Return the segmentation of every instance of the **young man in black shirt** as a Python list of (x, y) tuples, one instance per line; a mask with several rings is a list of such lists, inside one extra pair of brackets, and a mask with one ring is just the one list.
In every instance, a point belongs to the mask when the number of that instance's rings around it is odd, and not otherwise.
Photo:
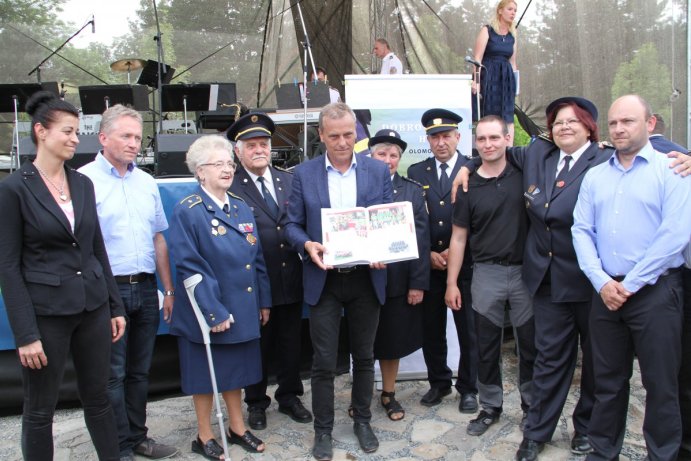
[(486, 116), (478, 122), (476, 130), (476, 145), (483, 163), (470, 178), (468, 192), (460, 190), (454, 208), (452, 233), (448, 260), (446, 302), (451, 309), (458, 310), (464, 306), (457, 283), (466, 244), (470, 241), (474, 267), (471, 289), (473, 301), (470, 307), (474, 310), (479, 354), (478, 377), (479, 398), (482, 409), (477, 418), (468, 423), (467, 434), (480, 436), (493, 424), (497, 422), (502, 411), (503, 393), (501, 378), (501, 349), (506, 302), (510, 304), (509, 315), (515, 328), (519, 353), (519, 383), (524, 416), (530, 403), (533, 364), (535, 357), (532, 299), (521, 277), (521, 266), (528, 223), (522, 196), (522, 174), (506, 161), (506, 149), (510, 142), (507, 125), (500, 117)]

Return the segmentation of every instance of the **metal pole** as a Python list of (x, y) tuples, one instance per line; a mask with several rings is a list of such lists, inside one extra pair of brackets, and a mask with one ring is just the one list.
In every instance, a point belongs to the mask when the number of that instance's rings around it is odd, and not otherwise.
[(230, 461), (230, 457), (229, 452), (225, 426), (218, 393), (218, 389), (213, 362), (210, 344), (210, 328), (203, 315), (196, 300), (194, 293), (196, 286), (203, 281), (203, 277), (201, 274), (195, 274), (183, 280), (183, 283), (200, 328), (205, 346), (206, 350), (208, 365), (209, 367), (214, 399), (217, 412), (217, 417), (222, 438), (225, 460)]
[(303, 161), (308, 160), (307, 149), (307, 109), (308, 105), (307, 96), (307, 75), (310, 61), (311, 62), (313, 74), (316, 76), (316, 68), (311, 50), (311, 46), (300, 4), (300, 0), (296, 4), (302, 27), (305, 40), (303, 44), (304, 48), (303, 69), (303, 148)]
[(687, 86), (686, 92), (687, 96), (687, 131), (686, 146), (691, 146), (691, 30), (688, 26), (691, 22), (691, 10), (689, 7), (687, 0), (687, 28)]

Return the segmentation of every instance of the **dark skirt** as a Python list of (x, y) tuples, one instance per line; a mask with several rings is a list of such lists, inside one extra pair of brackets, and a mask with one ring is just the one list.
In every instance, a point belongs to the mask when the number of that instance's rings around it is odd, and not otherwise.
[(422, 347), (423, 339), (423, 314), (424, 310), (423, 303), (413, 306), (407, 303), (407, 295), (386, 299), (386, 304), (381, 308), (378, 328), (374, 345), (374, 359), (392, 360), (407, 356)]
[[(211, 348), (214, 367), (219, 392), (242, 388), (260, 381), (262, 377), (260, 339), (234, 344), (212, 344)], [(181, 374), (181, 386), (183, 393), (190, 395), (201, 394), (208, 394), (213, 393), (205, 345), (188, 341), (185, 337), (178, 337), (178, 343)]]

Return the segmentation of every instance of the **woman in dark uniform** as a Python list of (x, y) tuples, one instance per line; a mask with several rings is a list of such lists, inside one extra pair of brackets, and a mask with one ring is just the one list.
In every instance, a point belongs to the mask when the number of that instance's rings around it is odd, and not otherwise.
[(229, 414), (229, 441), (251, 452), (264, 452), (264, 443), (247, 430), (243, 421), (241, 395), (242, 388), (261, 380), (260, 323), (268, 322), (271, 303), (269, 282), (253, 215), (244, 201), (228, 192), (235, 170), (230, 142), (221, 135), (203, 136), (191, 145), (186, 157), (187, 166), (201, 184), (196, 193), (183, 199), (175, 208), (170, 228), (171, 249), (176, 269), (176, 297), (170, 332), (178, 337), (181, 372), (181, 388), (187, 394), (192, 394), (198, 423), (198, 437), (192, 443), (192, 450), (210, 459), (223, 459), (223, 448), (215, 441), (210, 422), (213, 399), (209, 370), (200, 328), (183, 285), (184, 280), (196, 274), (202, 274), (202, 280), (195, 288), (195, 298), (211, 330), (211, 346), (216, 378)]
[[(514, 105), (517, 88), (515, 73), (517, 71), (516, 58), (517, 45), (515, 37), (516, 33), (514, 21), (518, 6), (514, 0), (501, 0), (496, 7), (496, 13), (490, 24), (482, 27), (476, 39), (474, 50), (474, 59), (484, 66), (480, 73), (481, 116), (494, 115), (502, 117), (508, 125), (512, 144), (514, 133)], [(477, 91), (477, 84), (472, 87)], [(480, 118), (477, 113), (475, 118)], [(473, 110), (477, 109), (474, 104)]]
[[(592, 285), (579, 267), (572, 240), (573, 213), (582, 181), (588, 170), (611, 157), (613, 149), (598, 147), (597, 109), (591, 101), (578, 97), (564, 97), (551, 102), (546, 109), (548, 138), (540, 137), (528, 146), (508, 149), (508, 159), (512, 164), (522, 170), (525, 202), (530, 224), (525, 247), (522, 278), (533, 297), (537, 357), (534, 364), (533, 385), (533, 398), (525, 422), (524, 437), (516, 456), (516, 461), (534, 461), (546, 443), (550, 441), (559, 422), (576, 367), (579, 344), (582, 351), (582, 363), (579, 400), (573, 412), (574, 435), (571, 441), (571, 452), (583, 455), (591, 450), (587, 435), (594, 399), (592, 360), (588, 338), (588, 323), (592, 294)], [(467, 176), (462, 169), (454, 182), (459, 183)]]
[(111, 343), (120, 339), (125, 329), (124, 308), (110, 267), (97, 216), (93, 184), (88, 178), (64, 164), (73, 157), (79, 140), (77, 136), (79, 122), (77, 109), (50, 92), (37, 92), (26, 102), (26, 110), (32, 118), (31, 136), (36, 148), (36, 160), (25, 163), (15, 172), (0, 183), (0, 236), (0, 283), (22, 370), (24, 395), (22, 427), (22, 451), (25, 460), (53, 460), (52, 424), (60, 386), (69, 352), (73, 359), (80, 399), (84, 408), (84, 417), (99, 460), (119, 460), (117, 429), (107, 393)]
[[(422, 302), (424, 291), (429, 288), (430, 260), (426, 256), (415, 260), (399, 262), (387, 265), (387, 296), (385, 305), (381, 309), (379, 323), (374, 345), (374, 358), (378, 359), (382, 375), (383, 387), (381, 402), (391, 420), (397, 421), (404, 418), (405, 410), (395, 398), (395, 385), (400, 359), (422, 347), (423, 308), (418, 305)], [(398, 133), (391, 130), (381, 130), (368, 141), (372, 158), (384, 161), (389, 167), (391, 175), (395, 202), (411, 201), (413, 206), (419, 255), (429, 255), (429, 246), (428, 219), (422, 186), (397, 174), (397, 170), (401, 157), (407, 146)]]

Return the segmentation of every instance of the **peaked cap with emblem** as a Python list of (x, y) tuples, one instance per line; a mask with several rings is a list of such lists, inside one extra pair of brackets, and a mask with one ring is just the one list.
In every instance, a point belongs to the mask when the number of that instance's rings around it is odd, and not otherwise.
[(275, 125), (271, 118), (265, 114), (261, 113), (250, 113), (239, 118), (228, 130), (227, 137), (230, 141), (235, 142), (239, 140), (249, 139), (259, 137), (271, 137), (275, 130)]
[(368, 145), (370, 149), (375, 145), (383, 143), (386, 143), (398, 145), (403, 153), (407, 147), (407, 143), (401, 139), (400, 133), (390, 129), (383, 129), (378, 131), (374, 136), (369, 138)]
[(439, 108), (435, 108), (427, 111), (421, 116), (421, 122), (425, 129), (427, 136), (441, 132), (457, 129), (459, 124), (463, 119), (461, 116), (451, 111)]

